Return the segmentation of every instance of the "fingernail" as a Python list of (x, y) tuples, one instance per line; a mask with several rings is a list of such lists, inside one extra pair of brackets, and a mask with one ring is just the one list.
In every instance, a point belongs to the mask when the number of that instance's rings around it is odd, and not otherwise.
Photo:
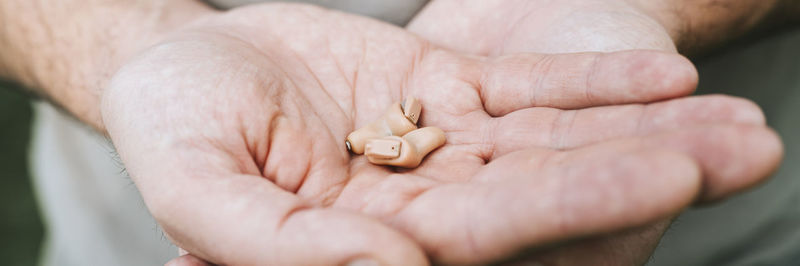
[(360, 258), (349, 262), (349, 263), (345, 264), (348, 266), (379, 266), (380, 264), (375, 260), (367, 258)]

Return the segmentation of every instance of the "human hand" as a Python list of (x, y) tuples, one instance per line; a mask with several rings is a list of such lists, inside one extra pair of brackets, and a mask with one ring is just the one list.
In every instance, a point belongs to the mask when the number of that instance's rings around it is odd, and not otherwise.
[[(755, 146), (755, 140), (776, 139), (772, 133), (757, 126), (733, 125), (730, 121), (760, 121), (750, 105), (717, 96), (717, 107), (692, 99), (648, 105), (634, 105), (565, 111), (556, 108), (580, 108), (596, 104), (663, 99), (689, 92), (694, 73), (689, 66), (680, 71), (662, 68), (660, 62), (686, 61), (667, 54), (647, 52), (548, 56), (535, 54), (491, 60), (456, 55), (437, 48), (397, 28), (368, 19), (297, 5), (258, 5), (218, 14), (176, 33), (123, 66), (103, 95), (103, 122), (153, 215), (176, 244), (208, 262), (231, 264), (339, 264), (363, 258), (394, 264), (426, 264), (425, 254), (443, 263), (478, 263), (501, 259), (525, 247), (534, 247), (644, 224), (663, 218), (688, 205), (700, 187), (698, 153), (729, 148), (731, 142), (741, 144), (748, 152), (730, 151), (723, 156), (720, 168), (734, 165), (751, 170), (736, 182), (749, 183), (752, 175), (768, 170), (774, 160), (770, 146)], [(363, 156), (351, 157), (344, 148), (344, 135), (379, 116), (386, 106), (407, 96), (417, 96), (424, 105), (420, 124), (441, 127), (447, 135), (447, 144), (429, 155), (420, 167), (409, 171), (370, 165)], [(695, 114), (720, 112), (732, 106), (745, 107), (724, 118)], [(710, 120), (720, 122), (704, 128), (689, 126)], [(641, 123), (631, 123), (630, 116), (643, 116)], [(533, 65), (553, 68), (519, 68)]]
[[(437, 1), (430, 4), (408, 27), (433, 42), (453, 49), (477, 54), (498, 55), (511, 55), (515, 53), (532, 52), (558, 53), (593, 51), (617, 51), (631, 49), (648, 49), (672, 52), (676, 50), (672, 36), (685, 41), (690, 32), (672, 32), (664, 21), (650, 12), (659, 1), (641, 2), (652, 6), (635, 5), (636, 1), (605, 1), (585, 0), (580, 1), (473, 1), (469, 3), (450, 1)], [(637, 265), (646, 262), (670, 222), (666, 220), (648, 226), (630, 229), (603, 237), (596, 237), (562, 246), (542, 252), (534, 252), (522, 257), (522, 261), (534, 260), (549, 265)], [(727, 187), (726, 193), (704, 193), (701, 201), (713, 201), (750, 187), (758, 182), (741, 183), (733, 188), (724, 184), (737, 179), (734, 172), (721, 169), (707, 171), (704, 177), (709, 188), (720, 186)], [(749, 103), (740, 102), (729, 107), (735, 109), (749, 105), (753, 114), (760, 114), (760, 110)], [(723, 121), (728, 114), (722, 111), (709, 113)], [(767, 178), (768, 171), (751, 177), (753, 181)], [(766, 127), (762, 118), (750, 121), (755, 126)], [(468, 19), (451, 19), (453, 12), (462, 13)], [(722, 155), (709, 151), (703, 155), (710, 159)], [(706, 98), (708, 104), (718, 104), (719, 98)], [(713, 162), (702, 166), (707, 170), (715, 168)], [(780, 159), (781, 148), (771, 150)], [(734, 10), (748, 4), (741, 1)], [(738, 123), (743, 121), (726, 120), (733, 123)], [(640, 119), (632, 116), (632, 120)]]

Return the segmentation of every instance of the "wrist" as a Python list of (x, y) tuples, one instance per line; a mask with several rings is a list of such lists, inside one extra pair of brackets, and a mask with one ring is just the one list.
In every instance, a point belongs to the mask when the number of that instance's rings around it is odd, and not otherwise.
[[(25, 3), (0, 4), (4, 6), (2, 16), (9, 26), (3, 34), (3, 46), (10, 52), (3, 58), (1, 75), (7, 79), (21, 83), (101, 132), (105, 131), (99, 111), (99, 99), (110, 78), (122, 64), (139, 51), (155, 43), (171, 31), (213, 10), (195, 1), (123, 1), (115, 2), (101, 1), (92, 5), (78, 1), (52, 1), (48, 6)], [(74, 13), (67, 10), (79, 10)]]

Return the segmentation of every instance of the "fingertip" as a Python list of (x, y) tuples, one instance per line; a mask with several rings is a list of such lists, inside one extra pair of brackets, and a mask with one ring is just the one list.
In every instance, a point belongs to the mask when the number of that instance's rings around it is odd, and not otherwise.
[(164, 265), (167, 266), (210, 266), (212, 265), (190, 254), (186, 254), (171, 260)]
[(635, 50), (602, 54), (595, 68), (596, 73), (590, 82), (599, 86), (593, 90), (597, 92), (596, 98), (607, 98), (609, 103), (613, 104), (657, 101), (689, 95), (695, 91), (698, 83), (698, 73), (693, 64), (686, 58), (678, 54), (658, 51), (644, 50)]
[(379, 262), (373, 259), (369, 258), (357, 258), (355, 259), (350, 261), (343, 265), (350, 266), (380, 266)]
[[(757, 131), (757, 136), (753, 138), (755, 146), (760, 147), (753, 152), (758, 156), (764, 158), (763, 164), (756, 168), (757, 174), (767, 177), (773, 175), (779, 168), (783, 160), (785, 153), (784, 145), (780, 136), (776, 131), (770, 128), (760, 128)], [(762, 179), (755, 182), (757, 184), (766, 179)]]
[(703, 183), (698, 202), (703, 203), (719, 200), (752, 187), (766, 180), (769, 176), (779, 165), (783, 156), (783, 147), (779, 136), (772, 130), (764, 126), (735, 124), (718, 124), (690, 127), (678, 131), (662, 134), (652, 137), (644, 138), (645, 146), (678, 151), (691, 156), (702, 167)]
[(712, 176), (709, 184), (705, 187), (699, 202), (705, 204), (716, 202), (742, 191), (752, 188), (766, 181), (780, 167), (784, 154), (784, 148), (780, 136), (773, 130), (766, 127), (743, 126), (738, 128), (737, 132), (740, 136), (737, 143), (730, 145), (738, 145), (741, 152), (732, 159), (738, 167), (730, 167), (719, 171)]
[(766, 119), (760, 107), (753, 102), (747, 99), (733, 96), (723, 95), (703, 95), (677, 99), (648, 105), (648, 108), (652, 108), (651, 118), (646, 119), (649, 123), (659, 129), (676, 128), (699, 125), (718, 124), (731, 124), (764, 126), (766, 123)]
[[(652, 169), (656, 169), (664, 172), (659, 180), (655, 180), (656, 187), (673, 188), (660, 195), (666, 198), (662, 201), (667, 202), (675, 202), (672, 210), (666, 212), (667, 215), (675, 212), (689, 205), (699, 197), (703, 182), (702, 173), (702, 167), (690, 155), (678, 152), (670, 151), (649, 151), (650, 156), (642, 156), (646, 158), (649, 157), (648, 163), (652, 164)], [(658, 203), (658, 200), (653, 201)]]
[(694, 64), (687, 58), (682, 55), (674, 53), (663, 53), (659, 56), (663, 62), (657, 65), (660, 69), (656, 71), (656, 75), (661, 74), (663, 78), (661, 86), (666, 91), (674, 93), (666, 97), (670, 98), (688, 96), (695, 92), (699, 83), (699, 74)]
[(711, 95), (707, 95), (697, 98), (715, 98), (720, 99), (721, 102), (730, 106), (727, 111), (731, 116), (730, 122), (762, 126), (766, 125), (766, 118), (761, 108), (754, 102), (750, 99), (720, 94), (713, 94)]
[(777, 171), (783, 160), (785, 154), (785, 150), (784, 145), (780, 136), (774, 129), (770, 128), (766, 128), (765, 136), (766, 136), (764, 145), (765, 149), (769, 155), (767, 156), (768, 160), (766, 167), (767, 171), (765, 172), (769, 175)]
[(694, 65), (688, 58), (676, 53), (657, 51), (634, 51), (633, 53), (640, 57), (638, 59), (641, 66), (640, 72), (642, 78), (653, 86), (652, 89), (662, 93), (655, 100), (659, 100), (691, 95), (696, 89), (699, 82), (699, 75)]
[[(333, 265), (348, 265), (352, 263), (359, 265), (366, 263), (381, 265), (428, 265), (426, 256), (422, 249), (408, 237), (378, 221), (365, 216), (340, 210), (320, 209), (312, 209), (299, 212), (289, 217), (281, 228), (280, 237), (280, 253), (284, 257), (283, 262), (290, 264), (314, 265), (318, 264)], [(308, 249), (314, 250), (316, 259), (305, 255)]]

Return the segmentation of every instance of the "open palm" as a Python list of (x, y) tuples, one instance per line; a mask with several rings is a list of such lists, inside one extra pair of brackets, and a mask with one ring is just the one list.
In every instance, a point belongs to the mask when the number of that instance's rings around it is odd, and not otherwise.
[[(479, 1), (436, 1), (429, 5), (410, 25), (409, 29), (430, 41), (448, 48), (472, 54), (508, 56), (523, 52), (556, 53), (594, 51), (618, 51), (632, 49), (649, 49), (675, 53), (676, 47), (670, 33), (680, 38), (675, 32), (670, 32), (635, 1), (608, 1), (592, 0), (570, 1), (522, 1), (512, 0), (495, 2)], [(533, 260), (550, 265), (637, 265), (646, 262), (670, 222), (666, 219), (651, 225), (591, 238), (585, 241), (578, 241), (543, 252), (530, 253), (526, 260)], [(776, 138), (764, 136), (751, 144), (756, 148), (761, 140), (766, 144), (759, 149), (771, 155), (766, 157), (736, 157), (736, 152), (742, 145), (732, 143), (728, 149), (702, 150), (695, 147), (692, 152), (703, 170), (704, 189), (700, 196), (700, 202), (715, 201), (751, 187), (767, 177), (773, 168), (779, 163), (781, 150)], [(689, 112), (685, 118), (682, 128), (696, 127), (698, 131), (710, 124), (726, 123), (747, 126), (766, 127), (763, 119), (737, 119), (732, 113), (747, 114), (752, 118), (761, 114), (757, 107), (742, 100), (713, 96), (696, 98), (696, 104), (706, 105), (702, 112)], [(457, 8), (467, 19), (453, 19), (451, 15)], [(758, 171), (749, 171), (741, 165), (761, 165)], [(675, 113), (689, 106), (672, 105)], [(635, 116), (628, 116), (632, 123), (642, 120)], [(641, 2), (657, 6), (660, 2)], [(717, 136), (718, 132), (708, 132), (709, 136)], [(686, 145), (696, 145), (694, 141), (689, 141)], [(746, 131), (735, 127), (730, 130)], [(665, 13), (672, 11), (664, 8)]]
[[(755, 126), (732, 134), (727, 121), (764, 119), (747, 109), (720, 120), (717, 116), (688, 116), (707, 109), (703, 102), (690, 99), (650, 105), (635, 105), (564, 111), (596, 105), (665, 99), (692, 89), (692, 70), (674, 72), (658, 67), (663, 61), (684, 62), (677, 56), (643, 52), (549, 56), (532, 54), (498, 59), (459, 56), (432, 46), (401, 29), (364, 18), (298, 5), (259, 5), (213, 16), (179, 32), (122, 67), (103, 97), (103, 119), (114, 142), (153, 215), (176, 244), (199, 257), (214, 263), (287, 265), (302, 264), (339, 264), (363, 258), (398, 265), (425, 264), (427, 256), (444, 263), (478, 263), (501, 259), (519, 250), (656, 221), (689, 204), (700, 187), (700, 171), (692, 150), (722, 150), (733, 142), (742, 142), (772, 134)], [(448, 137), (446, 145), (430, 154), (419, 168), (409, 170), (370, 165), (363, 156), (348, 155), (343, 140), (349, 132), (376, 119), (388, 105), (410, 95), (419, 98), (424, 106), (420, 125), (441, 127)], [(703, 130), (675, 128), (699, 119), (723, 121)], [(755, 172), (769, 166), (748, 164)], [(764, 148), (754, 148), (749, 156), (758, 156)], [(745, 161), (741, 153), (733, 153), (734, 160)], [(720, 132), (714, 138), (702, 137), (709, 132)], [(641, 122), (631, 123), (630, 116), (642, 117)], [(743, 104), (726, 98), (727, 104)], [(648, 84), (655, 77), (662, 82)]]

